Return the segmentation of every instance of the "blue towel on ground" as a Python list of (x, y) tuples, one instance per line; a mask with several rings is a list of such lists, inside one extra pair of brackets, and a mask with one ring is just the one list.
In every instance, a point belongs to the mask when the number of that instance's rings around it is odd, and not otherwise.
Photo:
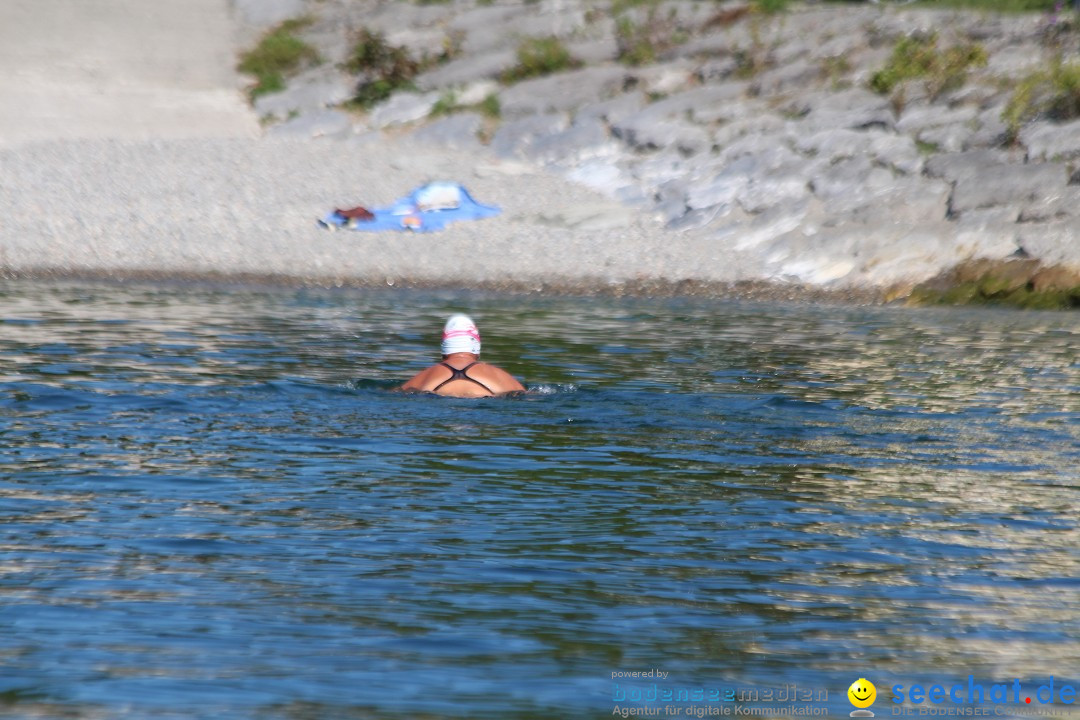
[(476, 220), (496, 216), (502, 211), (499, 207), (478, 204), (461, 184), (440, 182), (421, 186), (389, 207), (372, 209), (373, 219), (349, 221), (335, 210), (320, 221), (320, 225), (329, 229), (346, 229), (360, 231), (371, 231), (410, 230), (416, 232), (430, 232), (443, 229), (449, 223), (462, 220)]

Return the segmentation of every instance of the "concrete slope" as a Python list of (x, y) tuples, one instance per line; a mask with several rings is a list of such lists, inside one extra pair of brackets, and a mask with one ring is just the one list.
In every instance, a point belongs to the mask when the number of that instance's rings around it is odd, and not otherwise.
[(258, 122), (240, 92), (228, 0), (1, 0), (0, 5), (0, 146), (56, 139), (117, 137), (126, 138), (226, 137), (258, 134)]

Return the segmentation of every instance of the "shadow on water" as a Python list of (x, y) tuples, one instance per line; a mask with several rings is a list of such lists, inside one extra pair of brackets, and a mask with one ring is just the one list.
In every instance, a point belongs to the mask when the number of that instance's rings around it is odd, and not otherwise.
[[(1075, 510), (1080, 484), (1080, 376), (1074, 315), (771, 306), (719, 302), (551, 299), (457, 294), (183, 289), (10, 283), (0, 288), (0, 566), (0, 715), (184, 717), (608, 717), (618, 694), (612, 672), (662, 668), (667, 687), (778, 686), (789, 682), (828, 690), (832, 715), (851, 710), (843, 691), (854, 678), (873, 675), (881, 705), (893, 682), (1069, 678), (1080, 639), (1080, 539)], [(395, 386), (437, 358), (438, 333), (449, 311), (471, 311), (484, 334), (484, 357), (523, 379), (530, 391), (521, 397), (469, 401), (393, 392)]]

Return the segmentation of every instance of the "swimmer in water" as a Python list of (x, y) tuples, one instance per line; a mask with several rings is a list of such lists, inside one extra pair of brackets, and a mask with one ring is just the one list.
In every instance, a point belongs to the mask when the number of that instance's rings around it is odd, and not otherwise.
[(479, 361), (481, 344), (478, 329), (467, 315), (457, 314), (449, 318), (444, 328), (442, 339), (442, 361), (418, 373), (397, 389), (406, 391), (431, 392), (440, 395), (465, 398), (486, 397), (524, 391), (524, 386), (508, 373), (498, 367)]

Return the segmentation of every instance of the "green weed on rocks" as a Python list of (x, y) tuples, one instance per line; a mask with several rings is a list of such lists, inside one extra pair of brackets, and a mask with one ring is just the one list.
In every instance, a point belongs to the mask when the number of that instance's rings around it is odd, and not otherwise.
[(1020, 260), (975, 260), (969, 261), (915, 287), (908, 299), (908, 303), (914, 305), (994, 305), (1036, 310), (1064, 310), (1080, 308), (1080, 274), (1060, 266), (1044, 266), (1035, 259)]
[(513, 83), (529, 78), (542, 76), (579, 67), (583, 64), (573, 57), (558, 37), (530, 37), (522, 41), (517, 50), (517, 65), (502, 74), (501, 79), (504, 83)]
[(618, 51), (618, 61), (633, 66), (641, 66), (655, 63), (661, 54), (686, 41), (688, 35), (677, 27), (673, 10), (665, 17), (661, 17), (656, 6), (650, 6), (644, 22), (639, 23), (627, 16), (618, 16), (616, 20), (616, 40)]
[(885, 66), (873, 75), (870, 81), (871, 89), (881, 94), (902, 93), (904, 84), (911, 80), (921, 80), (931, 101), (936, 100), (944, 92), (957, 89), (963, 85), (970, 69), (987, 65), (988, 57), (983, 45), (976, 43), (963, 43), (942, 50), (938, 48), (938, 38), (936, 33), (925, 36), (906, 36), (899, 40)]
[(350, 54), (343, 67), (348, 71), (361, 77), (352, 102), (363, 108), (367, 108), (390, 97), (395, 91), (414, 87), (413, 80), (421, 69), (421, 64), (412, 57), (406, 48), (390, 45), (381, 33), (363, 28), (355, 33)]
[(1040, 117), (1061, 121), (1080, 117), (1080, 61), (1062, 62), (1060, 55), (1055, 55), (1047, 67), (1038, 69), (1030, 73), (1018, 83), (1002, 114), (1002, 118), (1006, 125), (1009, 141), (1015, 141), (1022, 126), (1027, 122)]
[(481, 101), (473, 104), (460, 104), (457, 94), (452, 91), (447, 91), (437, 100), (429, 114), (433, 117), (439, 117), (461, 112), (476, 112), (490, 120), (498, 120), (501, 115), (501, 107), (496, 94), (490, 94)]
[(767, 14), (774, 14), (783, 12), (788, 10), (789, 0), (755, 0), (752, 4), (753, 9), (757, 12)]
[(312, 24), (312, 18), (303, 17), (285, 21), (263, 36), (256, 46), (242, 55), (237, 69), (241, 72), (255, 76), (257, 83), (248, 93), (252, 99), (264, 94), (284, 90), (286, 78), (299, 72), (307, 67), (318, 65), (322, 61), (315, 49), (296, 36), (297, 32)]

